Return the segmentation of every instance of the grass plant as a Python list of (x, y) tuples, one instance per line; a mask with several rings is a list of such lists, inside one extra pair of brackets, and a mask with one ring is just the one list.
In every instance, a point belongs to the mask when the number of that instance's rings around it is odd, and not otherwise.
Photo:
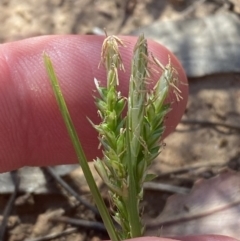
[[(181, 92), (178, 87), (179, 82), (177, 76), (177, 71), (172, 67), (170, 57), (169, 62), (165, 67), (152, 55), (148, 53), (147, 41), (142, 34), (138, 39), (134, 49), (131, 67), (131, 73), (129, 83), (129, 93), (127, 98), (121, 95), (117, 87), (122, 84), (118, 74), (119, 70), (125, 71), (119, 48), (126, 47), (121, 39), (115, 36), (107, 36), (103, 43), (101, 55), (101, 63), (105, 66), (107, 74), (107, 82), (106, 86), (101, 86), (98, 80), (94, 79), (98, 95), (94, 97), (96, 105), (98, 109), (98, 113), (101, 118), (101, 123), (97, 124), (91, 122), (93, 127), (99, 132), (99, 141), (103, 151), (103, 157), (94, 159), (96, 170), (103, 180), (109, 190), (109, 196), (112, 204), (111, 217), (98, 190), (91, 173), (83, 150), (70, 116), (55, 73), (50, 57), (44, 54), (45, 65), (62, 115), (64, 120), (81, 166), (95, 201), (107, 230), (112, 241), (114, 241), (143, 236), (144, 232), (144, 226), (141, 220), (141, 215), (143, 211), (140, 207), (140, 203), (143, 197), (143, 183), (152, 180), (155, 176), (147, 172), (154, 159), (159, 155), (161, 148), (161, 138), (165, 128), (164, 121), (165, 116), (170, 110), (170, 103), (165, 103), (170, 90), (176, 95), (178, 101), (181, 99)], [(159, 78), (153, 89), (149, 89), (149, 82), (151, 81), (152, 71), (157, 71)]]

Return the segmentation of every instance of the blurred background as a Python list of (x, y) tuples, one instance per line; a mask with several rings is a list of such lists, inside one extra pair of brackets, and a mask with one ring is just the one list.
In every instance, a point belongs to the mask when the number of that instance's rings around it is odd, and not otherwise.
[[(100, 35), (104, 34), (103, 29), (107, 30), (108, 34), (138, 35), (143, 32), (147, 38), (151, 38), (166, 46), (179, 58), (188, 76), (190, 93), (187, 108), (182, 120), (175, 132), (165, 140), (166, 145), (151, 169), (160, 176), (147, 186), (143, 204), (145, 206), (144, 219), (146, 223), (153, 223), (161, 213), (168, 197), (175, 193), (180, 194), (189, 193), (196, 180), (213, 178), (227, 168), (235, 172), (240, 170), (240, 17), (240, 0), (234, 0), (54, 0), (44, 0), (40, 1), (26, 0), (0, 0), (0, 43), (15, 41), (34, 36), (53, 34), (93, 34)], [(108, 238), (98, 216), (91, 208), (92, 199), (81, 172), (81, 168), (74, 166), (63, 166), (52, 168), (24, 168), (16, 172), (0, 174), (0, 240), (20, 241), (25, 240), (32, 241), (43, 240), (68, 241), (88, 240), (95, 241)], [(212, 227), (213, 232), (238, 237), (240, 236), (234, 223), (224, 223), (229, 227), (227, 231), (219, 226)], [(98, 185), (106, 198), (106, 190), (100, 179), (95, 175)], [(158, 235), (162, 232), (158, 226), (148, 231), (152, 235)], [(165, 234), (170, 236), (177, 234), (175, 230), (181, 231), (177, 226)], [(182, 235), (193, 234), (193, 229), (186, 230), (181, 227)], [(78, 219), (91, 221), (91, 223), (81, 223)], [(87, 201), (91, 206), (82, 203), (81, 198)], [(62, 180), (67, 185), (67, 189), (62, 187)], [(75, 190), (75, 194), (69, 191), (69, 187)], [(201, 229), (199, 233), (205, 233), (207, 229)]]
[(44, 0), (40, 1), (26, 0), (21, 1), (15, 0), (0, 0), (0, 19), (1, 23), (0, 30), (0, 42), (10, 41), (28, 36), (52, 34), (88, 34), (101, 32), (103, 28), (106, 28), (109, 34), (129, 34), (133, 31), (147, 25), (151, 24), (156, 21), (161, 21), (187, 19), (198, 17), (205, 17), (217, 13), (217, 12), (230, 10), (239, 13), (239, 0), (213, 0), (209, 1), (185, 0), (146, 0), (142, 1), (136, 0), (74, 0)]

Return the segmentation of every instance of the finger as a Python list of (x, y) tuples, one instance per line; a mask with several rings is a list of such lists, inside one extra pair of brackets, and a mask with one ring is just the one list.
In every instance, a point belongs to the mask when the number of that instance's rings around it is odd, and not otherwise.
[(200, 235), (198, 236), (190, 236), (175, 238), (180, 240), (183, 241), (240, 241), (234, 238), (229, 237), (220, 235)]
[(239, 241), (236, 239), (225, 236), (219, 235), (200, 235), (198, 236), (190, 236), (182, 237), (166, 238), (150, 237), (146, 237), (136, 238), (128, 240), (129, 241)]
[[(128, 241), (179, 241), (181, 240), (175, 239), (164, 238), (154, 237), (138, 237), (140, 238), (136, 238), (125, 240)], [(191, 240), (194, 241), (196, 240)]]
[[(95, 123), (99, 122), (93, 98), (94, 83), (93, 81), (95, 76), (101, 83), (105, 83), (106, 75), (104, 68), (97, 69), (100, 59), (100, 54), (103, 37), (97, 36), (44, 36), (1, 45), (0, 50), (0, 156), (1, 163), (0, 168), (1, 172), (12, 170), (25, 165), (32, 166), (38, 166), (64, 164), (77, 162), (76, 157), (61, 116), (47, 76), (43, 61), (43, 52), (47, 53), (53, 62), (61, 87), (73, 120), (87, 156), (90, 161), (100, 154), (96, 132), (89, 123), (86, 117), (88, 117)], [(127, 96), (130, 67), (130, 62), (132, 51), (136, 38), (132, 37), (123, 37), (128, 48), (122, 48), (121, 52), (126, 69), (125, 73), (120, 73), (120, 89), (123, 95)], [(187, 85), (182, 84), (178, 87), (182, 90), (183, 101), (174, 103), (171, 111), (166, 121), (167, 128), (165, 136), (174, 130), (182, 115), (186, 105), (188, 90)], [(186, 77), (181, 66), (174, 56), (167, 50), (155, 42), (149, 41), (149, 48), (164, 65), (168, 62), (169, 53), (173, 64), (178, 71), (180, 81), (186, 84)]]

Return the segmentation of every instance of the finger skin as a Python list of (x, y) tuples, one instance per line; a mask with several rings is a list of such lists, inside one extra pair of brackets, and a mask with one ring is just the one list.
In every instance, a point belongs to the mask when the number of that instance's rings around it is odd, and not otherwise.
[(239, 241), (239, 240), (232, 238), (224, 236), (218, 235), (202, 235), (198, 236), (188, 236), (184, 237), (168, 238), (149, 237), (143, 237), (131, 239), (127, 240), (129, 241)]
[(240, 241), (234, 238), (229, 237), (220, 235), (200, 235), (198, 236), (192, 236), (180, 237), (174, 238), (181, 241)]
[(136, 238), (125, 240), (128, 241), (179, 241), (181, 240), (175, 239), (164, 238), (154, 237), (138, 237), (140, 238)]
[[(73, 120), (89, 161), (102, 153), (97, 149), (98, 143), (97, 134), (88, 121), (86, 117), (98, 124), (99, 120), (93, 98), (95, 86), (93, 80), (95, 76), (103, 85), (105, 83), (106, 75), (104, 68), (98, 68), (103, 37), (99, 36), (70, 36), (44, 36), (27, 39), (20, 41), (0, 45), (0, 162), (0, 172), (10, 171), (26, 165), (31, 166), (40, 166), (75, 163), (77, 159), (70, 141), (49, 82), (43, 62), (43, 52), (47, 53), (53, 62), (61, 87)], [(183, 101), (179, 102), (173, 101), (175, 97), (172, 93), (169, 98), (173, 103), (171, 112), (166, 120), (167, 128), (165, 132), (165, 136), (174, 130), (184, 111), (187, 102), (188, 88), (187, 84), (180, 84), (179, 88), (182, 90)], [(127, 97), (130, 68), (130, 62), (133, 46), (136, 41), (136, 37), (122, 37), (127, 47), (121, 49), (122, 57), (127, 72), (120, 72), (120, 89), (123, 95)], [(154, 42), (148, 41), (150, 50), (163, 64), (167, 64), (169, 54), (173, 64), (179, 73), (179, 78), (182, 83), (187, 83), (185, 74), (177, 59), (165, 48)], [(156, 80), (156, 75), (152, 78)]]

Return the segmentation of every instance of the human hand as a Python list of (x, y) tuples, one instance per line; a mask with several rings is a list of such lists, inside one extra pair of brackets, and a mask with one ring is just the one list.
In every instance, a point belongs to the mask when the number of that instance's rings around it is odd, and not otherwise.
[(216, 235), (201, 235), (199, 236), (195, 236), (177, 237), (173, 238), (175, 239), (153, 237), (144, 237), (127, 240), (130, 241), (239, 241), (239, 240), (232, 238), (224, 236)]
[[(0, 172), (8, 171), (25, 166), (41, 166), (76, 163), (77, 159), (57, 105), (43, 62), (43, 51), (51, 57), (73, 120), (88, 159), (91, 160), (99, 155), (97, 133), (85, 117), (89, 117), (95, 124), (99, 121), (93, 97), (95, 88), (93, 80), (95, 76), (100, 82), (106, 81), (106, 73), (104, 67), (98, 68), (103, 37), (97, 36), (43, 36), (0, 45), (0, 151)], [(163, 64), (167, 64), (169, 54), (173, 64), (179, 73), (179, 78), (182, 83), (178, 86), (182, 91), (183, 100), (172, 105), (172, 109), (166, 121), (166, 128), (165, 136), (174, 130), (182, 115), (186, 106), (188, 91), (187, 81), (183, 70), (176, 58), (167, 50), (155, 42), (149, 41), (149, 49)], [(130, 62), (132, 54), (132, 49), (136, 41), (136, 37), (122, 37), (128, 47), (121, 49), (126, 72), (120, 74), (120, 89), (123, 95), (128, 96), (128, 84), (130, 69)], [(169, 98), (174, 98), (173, 93)]]

